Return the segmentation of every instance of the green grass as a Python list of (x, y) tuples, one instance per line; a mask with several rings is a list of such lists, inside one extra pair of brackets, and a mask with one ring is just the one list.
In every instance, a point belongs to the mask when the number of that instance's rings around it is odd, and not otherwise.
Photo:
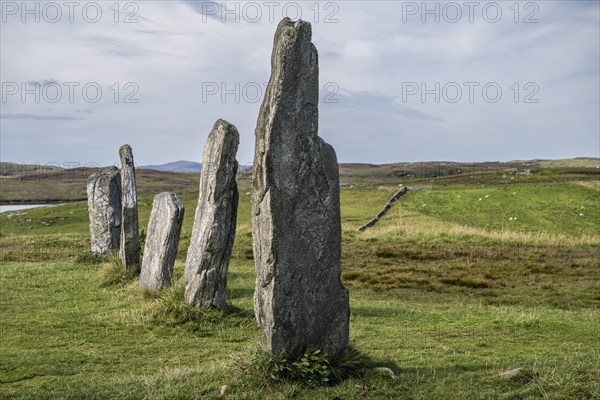
[[(26, 264), (8, 263), (3, 264), (3, 335), (0, 395), (6, 398), (217, 398), (220, 386), (228, 385), (231, 398), (283, 398), (282, 393), (294, 392), (300, 398), (358, 398), (366, 390), (372, 398), (504, 398), (542, 397), (545, 393), (550, 398), (591, 398), (598, 393), (597, 311), (589, 308), (565, 311), (543, 306), (487, 306), (467, 297), (450, 299), (441, 294), (420, 295), (398, 291), (374, 293), (367, 289), (352, 289), (351, 337), (356, 348), (373, 359), (374, 365), (391, 367), (399, 377), (395, 380), (371, 370), (364, 378), (353, 378), (333, 387), (314, 388), (291, 383), (264, 387), (255, 383), (239, 369), (237, 360), (256, 344), (259, 336), (251, 313), (252, 264), (235, 259), (232, 266), (229, 295), (232, 312), (223, 317), (174, 325), (154, 316), (153, 306), (158, 300), (145, 297), (134, 281), (126, 288), (99, 289), (96, 268), (82, 265), (55, 263)], [(527, 379), (505, 379), (497, 375), (511, 368), (525, 368)]]
[[(241, 190), (237, 232), (228, 281), (228, 307), (224, 310), (198, 310), (184, 304), (181, 278), (195, 210), (196, 193), (184, 193), (181, 197), (187, 208), (172, 287), (157, 294), (140, 291), (138, 279), (115, 274), (110, 263), (90, 258), (86, 206), (85, 202), (0, 214), (0, 307), (1, 311), (0, 398), (21, 399), (220, 399), (361, 399), (600, 399), (600, 275), (598, 217), (598, 191), (594, 184), (576, 185), (569, 182), (581, 179), (577, 173), (564, 183), (565, 175), (547, 173), (545, 182), (507, 183), (501, 178), (481, 188), (481, 182), (445, 186), (435, 183), (433, 190), (411, 192), (402, 198), (376, 226), (360, 234), (356, 229), (378, 212), (394, 191), (367, 189), (342, 190), (343, 262), (342, 278), (350, 290), (352, 310), (350, 332), (352, 346), (369, 367), (363, 373), (348, 377), (337, 384), (313, 385), (294, 379), (269, 380), (247, 364), (248, 357), (257, 361), (253, 366), (272, 366), (272, 359), (255, 352), (262, 340), (253, 315), (254, 272), (250, 218), (250, 196)], [(153, 192), (140, 195), (140, 227), (146, 228)], [(374, 367), (391, 368), (397, 379)], [(585, 218), (572, 218), (583, 205)], [(517, 224), (505, 223), (515, 213)], [(293, 376), (304, 376), (302, 368)]]
[(507, 230), (521, 232), (543, 232), (573, 235), (600, 235), (600, 200), (597, 192), (573, 185), (555, 184), (516, 184), (508, 186), (462, 187), (437, 188), (415, 192), (411, 192), (399, 200), (407, 209), (440, 219), (464, 225), (496, 230)]

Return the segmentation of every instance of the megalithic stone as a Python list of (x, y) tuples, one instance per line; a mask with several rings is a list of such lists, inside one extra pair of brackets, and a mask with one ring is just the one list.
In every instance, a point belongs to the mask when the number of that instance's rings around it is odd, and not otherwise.
[(271, 63), (271, 75), (257, 121), (252, 202), (253, 206), (253, 239), (256, 276), (254, 307), (256, 318), (265, 335), (267, 348), (274, 352), (283, 352), (290, 358), (300, 356), (308, 346), (317, 347), (334, 359), (346, 351), (349, 335), (349, 295), (341, 280), (341, 230), (338, 163), (334, 149), (318, 136), (319, 69), (317, 48), (311, 43), (312, 30), (309, 23), (300, 20), (295, 22), (286, 17), (278, 26), (275, 35)]
[(119, 249), (121, 220), (121, 184), (119, 170), (113, 166), (102, 169), (89, 177), (87, 186), (88, 206), (88, 211), (90, 223), (91, 250), (94, 255), (103, 257)]
[(140, 279), (140, 288), (155, 291), (170, 286), (175, 260), (177, 253), (180, 235), (185, 209), (178, 197), (173, 193), (163, 192), (154, 197), (152, 210), (148, 224), (146, 240), (142, 260)]
[(238, 166), (236, 155), (239, 143), (239, 135), (235, 126), (219, 118), (210, 133), (203, 152), (199, 197), (192, 232), (191, 240), (187, 255), (185, 273), (185, 297), (189, 305), (206, 308), (216, 307), (221, 308), (225, 306), (228, 268), (235, 235), (237, 217), (238, 195), (236, 176)]
[(134, 161), (131, 147), (128, 145), (122, 145), (119, 151), (121, 162), (121, 185), (122, 195), (121, 199), (122, 211), (122, 216), (120, 246), (120, 256), (123, 266), (127, 269), (138, 269), (140, 261), (140, 246), (138, 220), (138, 211)]

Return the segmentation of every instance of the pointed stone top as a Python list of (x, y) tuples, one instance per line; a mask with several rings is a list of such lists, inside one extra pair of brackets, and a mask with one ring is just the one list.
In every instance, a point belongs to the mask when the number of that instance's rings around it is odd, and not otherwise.
[(284, 17), (278, 25), (275, 36), (276, 37), (285, 29), (291, 28), (297, 31), (301, 31), (304, 33), (308, 34), (308, 38), (310, 41), (312, 34), (312, 28), (310, 23), (306, 21), (300, 19), (296, 21), (292, 21), (289, 17)]
[(125, 144), (121, 146), (119, 150), (119, 154), (121, 155), (126, 152), (132, 152), (132, 149), (130, 145), (129, 144)]
[(165, 204), (169, 209), (178, 211), (179, 212), (185, 208), (182, 203), (175, 193), (169, 192), (163, 192), (158, 194), (154, 198), (154, 202), (158, 203), (161, 202)]
[(127, 144), (124, 145), (119, 148), (119, 155), (121, 159), (123, 166), (125, 165), (129, 166), (133, 166), (133, 155), (131, 146)]
[[(223, 119), (218, 119), (215, 123), (208, 137), (207, 142), (208, 145), (203, 156), (203, 161), (208, 156), (215, 155), (216, 148), (213, 147), (216, 145), (220, 147), (224, 145), (226, 153), (232, 150), (236, 153), (239, 142), (239, 134), (237, 129), (234, 125)], [(205, 153), (208, 151), (209, 154)]]
[(274, 38), (274, 50), (272, 56), (272, 62), (279, 56), (278, 53), (296, 47), (302, 47), (307, 44), (311, 44), (312, 36), (312, 28), (310, 23), (302, 20), (293, 21), (286, 16), (278, 25)]
[(237, 133), (237, 129), (234, 125), (223, 119), (219, 118), (215, 123), (213, 127), (213, 131), (217, 129), (222, 129), (226, 131), (229, 134), (235, 135)]

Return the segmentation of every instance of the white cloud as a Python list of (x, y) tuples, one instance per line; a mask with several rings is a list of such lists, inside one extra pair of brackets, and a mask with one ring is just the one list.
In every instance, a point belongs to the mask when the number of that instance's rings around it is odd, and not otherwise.
[[(470, 160), (562, 157), (599, 154), (599, 22), (597, 2), (538, 2), (537, 24), (514, 23), (510, 3), (503, 3), (502, 21), (494, 24), (485, 21), (479, 13), (471, 24), (465, 14), (458, 23), (421, 22), (420, 15), (410, 16), (403, 23), (403, 3), (346, 1), (333, 3), (339, 8), (324, 8), (326, 3), (320, 3), (318, 23), (311, 2), (301, 3), (304, 19), (313, 22), (313, 39), (320, 53), (321, 84), (334, 83), (341, 90), (334, 96), (340, 103), (321, 103), (320, 116), (321, 135), (335, 146), (341, 161), (385, 162), (441, 159)], [(203, 96), (203, 90), (214, 83), (225, 89), (261, 87), (269, 79), (272, 39), (285, 3), (273, 9), (273, 23), (264, 5), (259, 23), (235, 22), (231, 13), (224, 24), (219, 15), (203, 16), (201, 2), (170, 1), (138, 2), (137, 24), (114, 23), (110, 2), (103, 3), (103, 19), (92, 25), (79, 16), (74, 23), (21, 23), (17, 16), (1, 24), (1, 82), (55, 81), (62, 85), (66, 82), (97, 83), (104, 93), (98, 103), (87, 102), (78, 91), (75, 101), (35, 102), (30, 94), (23, 103), (17, 94), (2, 104), (2, 160), (21, 162), (77, 161), (111, 164), (117, 159), (117, 148), (126, 141), (132, 145), (138, 163), (153, 164), (182, 159), (198, 161), (208, 132), (217, 118), (224, 118), (237, 125), (242, 137), (238, 159), (243, 163), (253, 160), (254, 128), (261, 101), (247, 101), (232, 94)], [(464, 82), (479, 82), (474, 103), (468, 102), (466, 91), (457, 103), (414, 95), (403, 101), (403, 89), (412, 81), (430, 88), (455, 82), (465, 90)], [(481, 87), (488, 82), (496, 82), (503, 91), (502, 99), (493, 105), (482, 98)], [(526, 82), (535, 82), (539, 88), (537, 104), (523, 104)], [(130, 81), (139, 87), (137, 104), (124, 104), (124, 96), (133, 92), (123, 86)], [(513, 83), (519, 82), (519, 103), (513, 102)], [(339, 19), (339, 23), (323, 23), (327, 15)], [(119, 90), (118, 102), (114, 103), (115, 81)], [(226, 2), (229, 10), (236, 8), (236, 2)], [(129, 10), (120, 9), (121, 21)]]

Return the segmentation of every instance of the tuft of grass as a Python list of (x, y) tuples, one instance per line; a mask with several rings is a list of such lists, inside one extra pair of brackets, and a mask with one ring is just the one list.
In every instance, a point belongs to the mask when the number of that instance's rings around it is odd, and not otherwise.
[(118, 254), (115, 253), (109, 256), (102, 264), (99, 273), (100, 286), (101, 288), (114, 286), (119, 287), (125, 286), (132, 281), (138, 276), (138, 271), (134, 269), (125, 269), (122, 264)]
[(296, 384), (313, 387), (322, 386), (336, 385), (347, 379), (365, 376), (367, 372), (372, 366), (371, 360), (351, 346), (346, 353), (335, 359), (331, 359), (317, 347), (308, 347), (302, 355), (294, 359), (290, 359), (285, 353), (273, 353), (267, 350), (262, 345), (253, 348), (236, 361), (243, 374), (256, 384), (260, 386), (270, 387), (283, 385)]
[(100, 264), (105, 261), (107, 257), (102, 257), (95, 254), (92, 251), (88, 250), (81, 253), (75, 258), (74, 262), (76, 265), (83, 264), (89, 265)]
[(162, 324), (169, 326), (176, 326), (181, 325), (189, 328), (193, 331), (197, 331), (206, 326), (222, 323), (227, 315), (227, 310), (198, 308), (188, 304), (185, 299), (184, 287), (178, 283), (172, 284), (172, 286), (152, 295), (147, 294), (145, 298), (153, 298), (146, 308), (146, 312), (153, 323)]

